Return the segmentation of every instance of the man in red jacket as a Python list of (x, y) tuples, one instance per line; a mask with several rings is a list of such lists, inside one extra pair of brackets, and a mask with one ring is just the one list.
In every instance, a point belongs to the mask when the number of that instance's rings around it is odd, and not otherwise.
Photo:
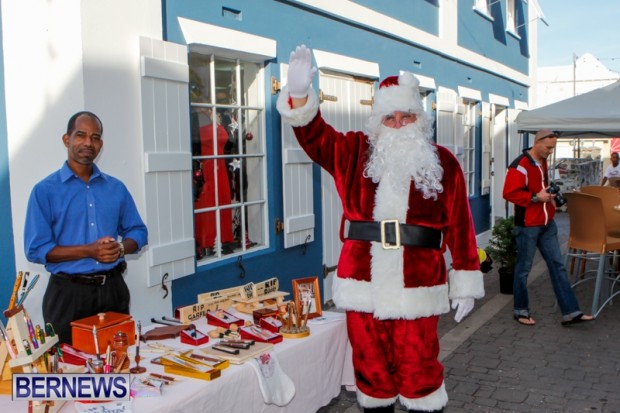
[(527, 278), (531, 269), (536, 248), (539, 249), (547, 265), (555, 295), (563, 317), (562, 325), (593, 320), (592, 316), (583, 314), (580, 310), (579, 305), (569, 282), (557, 237), (557, 228), (554, 219), (556, 207), (555, 202), (556, 194), (548, 192), (549, 182), (547, 159), (552, 153), (557, 143), (557, 135), (549, 129), (544, 129), (535, 134), (534, 146), (526, 150), (512, 162), (508, 169), (503, 190), (503, 198), (515, 205), (515, 233), (518, 251), (514, 277), (513, 295), (514, 303), (514, 318), (521, 324), (531, 326), (537, 324), (530, 314), (527, 286)]
[[(318, 98), (311, 85), (316, 70), (312, 68), (310, 50), (301, 45), (292, 53), (289, 61), (288, 82), (278, 98), (277, 107), (284, 120), (293, 126), (298, 141), (309, 157), (332, 175), (343, 205), (341, 237), (344, 241), (333, 286), (333, 299), (338, 307), (347, 311), (347, 329), (353, 352), (358, 402), (366, 412), (393, 412), (397, 398), (411, 412), (441, 412), (448, 400), (443, 379), (443, 367), (437, 359), (439, 348), (437, 329), (439, 315), (456, 308), (455, 320), (459, 321), (473, 309), (474, 299), (484, 296), (484, 287), (463, 173), (457, 160), (447, 149), (432, 143), (432, 123), (422, 106), (417, 79), (411, 72), (386, 78), (375, 93), (372, 111), (367, 123), (367, 132), (339, 132), (325, 122), (320, 113)], [(450, 248), (453, 269), (447, 274), (443, 253)]]

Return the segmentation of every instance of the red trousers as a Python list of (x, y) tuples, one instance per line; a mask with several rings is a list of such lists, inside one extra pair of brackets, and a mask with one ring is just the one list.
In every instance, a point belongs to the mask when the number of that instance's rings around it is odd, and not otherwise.
[(437, 335), (438, 316), (427, 317), (413, 320), (376, 320), (371, 313), (348, 311), (347, 316), (348, 335), (353, 349), (353, 364), (358, 390), (369, 398), (386, 399), (394, 398), (399, 395), (409, 399), (423, 398), (439, 389), (443, 383), (443, 367), (437, 359), (439, 352), (439, 341)]

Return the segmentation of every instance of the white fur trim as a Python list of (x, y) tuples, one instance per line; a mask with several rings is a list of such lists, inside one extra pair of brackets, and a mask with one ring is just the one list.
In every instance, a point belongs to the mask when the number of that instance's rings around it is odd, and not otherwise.
[(284, 86), (280, 92), (277, 101), (276, 106), (283, 120), (292, 126), (295, 127), (305, 126), (313, 120), (317, 113), (319, 108), (319, 100), (316, 93), (311, 86), (308, 90), (308, 98), (307, 102), (304, 106), (292, 109), (289, 104), (289, 95), (287, 86)]
[(396, 111), (419, 113), (423, 112), (422, 102), (419, 90), (419, 81), (411, 72), (405, 72), (399, 76), (399, 84), (380, 88), (375, 93), (372, 111), (373, 115), (385, 116)]
[(333, 301), (339, 309), (371, 313), (378, 319), (414, 319), (448, 313), (450, 310), (448, 296), (448, 288), (447, 284), (429, 287), (411, 288), (401, 287), (395, 291), (379, 291), (373, 283), (351, 279), (346, 279), (336, 276), (332, 285)]
[(393, 397), (384, 399), (371, 397), (363, 393), (358, 389), (356, 393), (357, 397), (358, 404), (363, 407), (366, 408), (384, 407), (392, 405), (396, 402), (398, 396)]
[(370, 282), (360, 281), (353, 279), (347, 279), (341, 278), (336, 275), (334, 278), (332, 286), (332, 297), (335, 304), (339, 309), (347, 310), (351, 310), (368, 313), (374, 313), (374, 306)]
[(442, 409), (448, 404), (448, 396), (445, 387), (445, 383), (441, 383), (443, 384), (435, 391), (424, 397), (412, 399), (411, 398), (407, 398), (401, 395), (399, 397), (401, 404), (409, 410), (433, 411)]
[(484, 286), (483, 275), (481, 271), (451, 270), (449, 273), (449, 283), (450, 287), (449, 296), (450, 299), (457, 298), (473, 298), (478, 299), (484, 297)]

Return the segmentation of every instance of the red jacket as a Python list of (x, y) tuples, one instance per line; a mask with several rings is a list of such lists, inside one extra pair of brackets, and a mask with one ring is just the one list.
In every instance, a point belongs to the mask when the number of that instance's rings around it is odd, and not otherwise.
[(535, 194), (548, 187), (549, 182), (548, 175), (548, 167), (545, 159), (539, 164), (533, 159), (529, 153), (529, 149), (525, 149), (523, 153), (512, 162), (507, 171), (506, 177), (503, 190), (503, 198), (515, 205), (515, 226), (531, 227), (547, 225), (553, 218), (555, 214), (555, 204), (552, 202), (533, 202), (531, 197)]

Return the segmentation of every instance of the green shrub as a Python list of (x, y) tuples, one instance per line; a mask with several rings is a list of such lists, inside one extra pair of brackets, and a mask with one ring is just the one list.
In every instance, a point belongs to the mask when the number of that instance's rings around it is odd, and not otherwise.
[(517, 252), (517, 246), (514, 234), (514, 216), (509, 216), (511, 217), (499, 219), (493, 227), (489, 244), (485, 250), (492, 259), (499, 264), (500, 268), (505, 268), (514, 269)]

